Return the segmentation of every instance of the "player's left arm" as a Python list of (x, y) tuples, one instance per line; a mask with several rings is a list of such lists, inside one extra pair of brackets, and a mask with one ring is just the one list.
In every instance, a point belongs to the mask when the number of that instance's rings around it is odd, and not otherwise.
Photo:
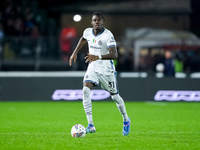
[(110, 47), (108, 48), (109, 52), (109, 53), (105, 55), (101, 55), (102, 59), (108, 60), (113, 59), (117, 59), (118, 55), (117, 50), (115, 46)]

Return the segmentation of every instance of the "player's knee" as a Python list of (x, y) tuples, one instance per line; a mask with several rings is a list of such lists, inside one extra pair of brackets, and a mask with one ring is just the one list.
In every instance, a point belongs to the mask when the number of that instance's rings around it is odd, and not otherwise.
[(119, 98), (120, 97), (119, 94), (114, 94), (116, 95), (111, 95), (111, 98), (114, 100)]
[(111, 97), (113, 100), (114, 101), (118, 104), (122, 103), (123, 101), (123, 100), (119, 94), (114, 94), (116, 95), (111, 95)]
[(83, 89), (83, 96), (84, 96), (88, 97), (90, 94), (90, 89), (88, 87), (84, 86)]

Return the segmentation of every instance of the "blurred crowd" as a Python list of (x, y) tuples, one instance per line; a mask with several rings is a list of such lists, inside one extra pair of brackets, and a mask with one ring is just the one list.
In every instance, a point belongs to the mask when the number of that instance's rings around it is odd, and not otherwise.
[[(61, 29), (60, 34), (53, 39), (48, 37), (49, 38), (38, 38), (45, 34), (40, 30), (41, 16), (36, 13), (32, 13), (30, 6), (22, 7), (18, 0), (4, 0), (4, 2), (1, 2), (0, 9), (0, 46), (3, 45), (3, 54), (2, 56), (1, 51), (2, 47), (0, 47), (0, 53), (1, 59), (16, 58), (20, 56), (20, 59), (25, 58), (29, 58), (30, 55), (34, 60), (36, 56), (36, 52), (40, 52), (41, 56), (42, 54), (46, 57), (49, 55), (56, 56), (65, 63), (68, 62), (70, 56), (78, 41), (79, 37), (77, 37), (76, 29), (73, 27), (68, 27)], [(152, 48), (146, 48), (145, 50), (141, 50), (140, 55), (139, 62), (139, 66), (138, 70), (135, 70), (134, 65), (134, 50), (132, 46), (128, 47), (127, 44), (120, 43), (120, 41), (121, 40), (115, 40), (119, 42), (118, 47), (118, 59), (114, 61), (117, 71), (138, 71), (155, 72), (160, 71), (156, 69), (158, 64), (162, 64), (161, 71), (165, 73), (165, 75), (169, 76), (173, 76), (177, 72), (200, 72), (200, 52), (193, 50), (168, 50), (163, 48), (155, 50)], [(80, 53), (76, 64), (74, 70), (85, 70), (87, 66), (84, 62), (84, 57), (88, 50), (86, 45)], [(10, 40), (4, 40), (4, 45), (2, 42), (5, 37), (15, 37), (13, 38), (6, 38)], [(29, 37), (27, 38), (20, 38), (22, 37)]]
[(178, 50), (170, 49), (172, 50), (165, 49), (161, 49), (158, 53), (152, 54), (153, 51), (150, 49), (148, 52), (148, 54), (140, 56), (140, 70), (147, 71), (159, 72), (163, 72), (166, 76), (173, 76), (178, 72), (183, 72), (187, 73), (192, 72), (199, 72), (200, 70), (200, 51), (196, 50)]
[(30, 36), (34, 38), (40, 37), (41, 33), (38, 27), (38, 22), (37, 18), (31, 11), (30, 7), (28, 6), (27, 6), (24, 8), (21, 7), (23, 6), (19, 3), (17, 3), (13, 0), (5, 0), (3, 1), (5, 2), (1, 3), (0, 14), (0, 36), (2, 39), (5, 35), (8, 36)]

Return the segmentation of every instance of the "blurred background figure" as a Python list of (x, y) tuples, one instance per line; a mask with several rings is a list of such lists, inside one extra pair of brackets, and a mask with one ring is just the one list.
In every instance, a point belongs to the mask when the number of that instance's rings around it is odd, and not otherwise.
[(0, 41), (2, 41), (4, 37), (4, 35), (3, 26), (1, 22), (0, 23)]
[(164, 74), (167, 76), (174, 76), (175, 74), (174, 65), (175, 67), (174, 61), (174, 57), (173, 59), (171, 51), (167, 51), (169, 50), (165, 51), (164, 66), (165, 70), (164, 68)]
[(175, 58), (174, 62), (175, 61), (174, 63), (176, 64), (174, 64), (175, 66), (175, 72), (183, 72), (184, 65), (181, 53), (176, 53)]
[(62, 60), (66, 61), (67, 63), (69, 60), (69, 58), (71, 54), (73, 47), (73, 41), (76, 37), (77, 36), (77, 32), (75, 28), (73, 27), (66, 27), (62, 29), (60, 34), (60, 38), (61, 52)]

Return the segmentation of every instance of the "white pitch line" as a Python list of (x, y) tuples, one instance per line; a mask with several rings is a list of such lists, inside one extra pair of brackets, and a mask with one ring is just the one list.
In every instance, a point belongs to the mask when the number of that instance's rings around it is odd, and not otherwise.
[(148, 101), (144, 103), (148, 104), (146, 105), (150, 105), (161, 106), (166, 106), (168, 104), (164, 102), (158, 102)]
[[(153, 133), (162, 134), (200, 134), (200, 132), (131, 132), (131, 133), (135, 134), (133, 133), (140, 134), (149, 134)], [(0, 133), (0, 135), (4, 135), (9, 134), (13, 135), (16, 134), (29, 134), (27, 135), (32, 134), (36, 134), (34, 135), (41, 134), (59, 134), (57, 135), (62, 134), (70, 134), (70, 132), (62, 132), (48, 133), (31, 133), (27, 132), (23, 133), (15, 132), (17, 133), (14, 132), (10, 132), (12, 133)], [(123, 132), (110, 132), (108, 133), (113, 133), (118, 134)], [(94, 134), (98, 133), (96, 134), (100, 133), (103, 133), (104, 134), (109, 132), (97, 132)]]

